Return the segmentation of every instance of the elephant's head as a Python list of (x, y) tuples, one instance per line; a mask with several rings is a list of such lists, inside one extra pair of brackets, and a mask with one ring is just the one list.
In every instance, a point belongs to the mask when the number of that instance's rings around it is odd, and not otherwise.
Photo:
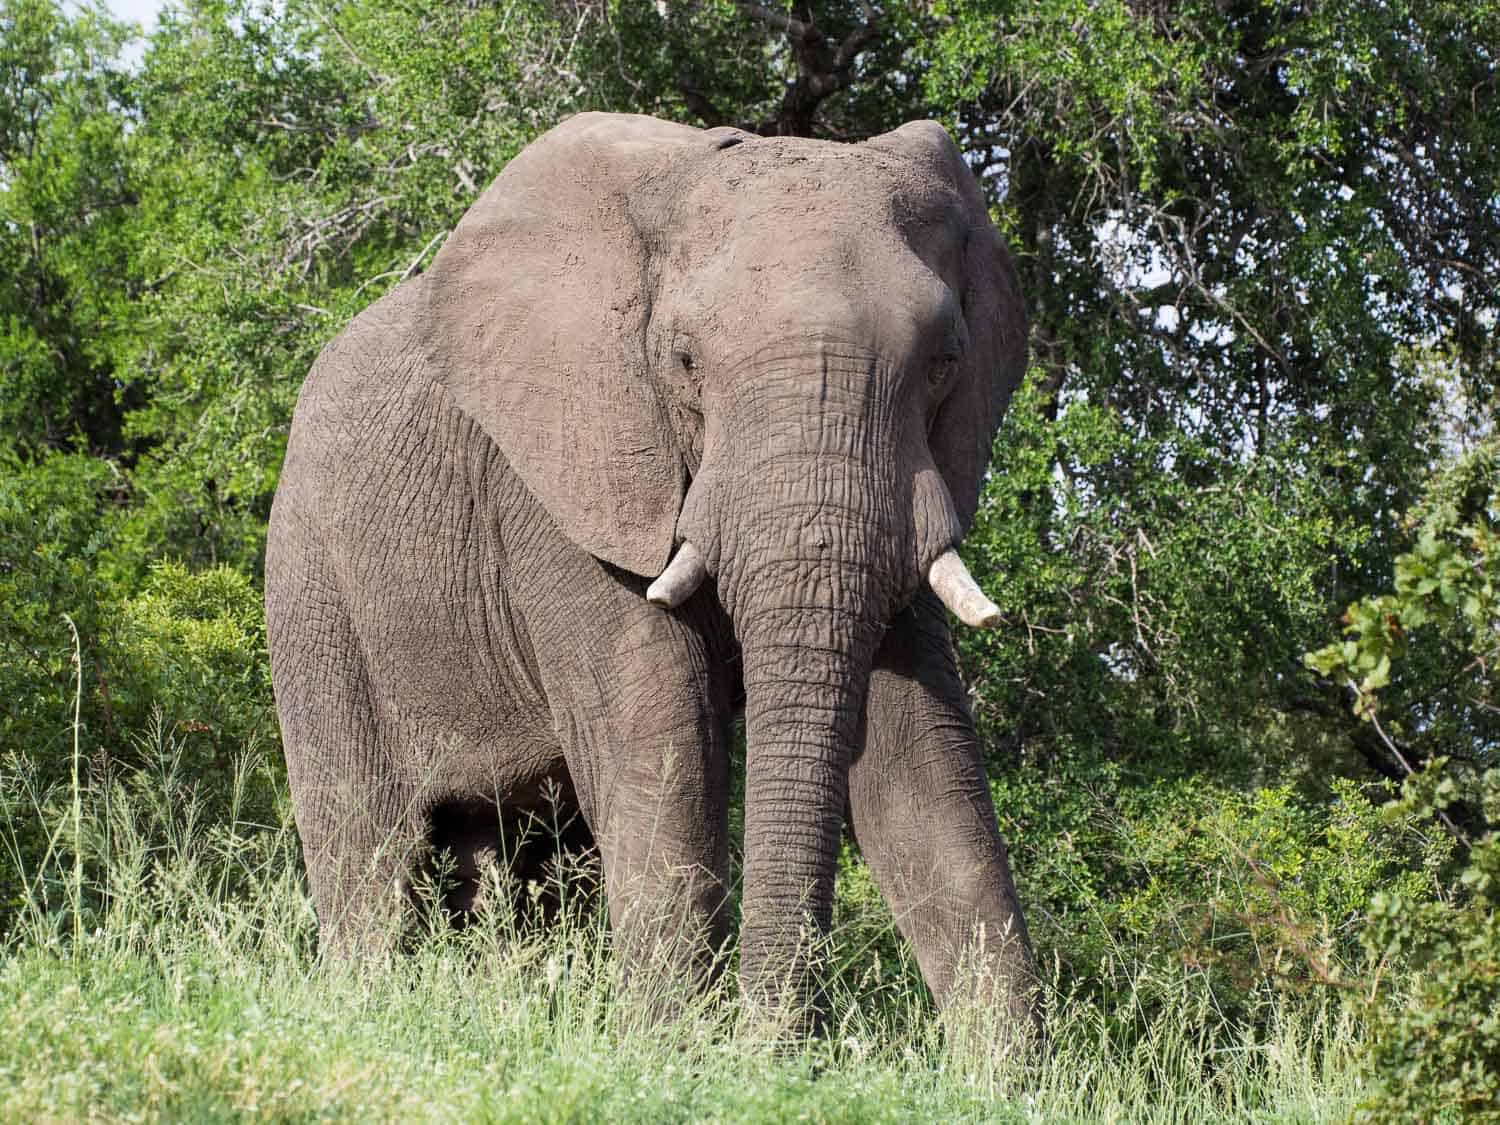
[(916, 122), (859, 146), (694, 129), (634, 116), (582, 115), (553, 130), (516, 158), (459, 225), (430, 270), (435, 350), (459, 405), (480, 423), (567, 535), (598, 558), (650, 579), (652, 601), (675, 606), (710, 575), (743, 649), (748, 747), (742, 974), (783, 970), (805, 915), (826, 926), (851, 757), (873, 656), (886, 626), (927, 581), (968, 624), (990, 625), (998, 615), (951, 551), (973, 517), (994, 431), (1024, 365), (1026, 319), (1013, 268), (965, 162), (939, 125)]

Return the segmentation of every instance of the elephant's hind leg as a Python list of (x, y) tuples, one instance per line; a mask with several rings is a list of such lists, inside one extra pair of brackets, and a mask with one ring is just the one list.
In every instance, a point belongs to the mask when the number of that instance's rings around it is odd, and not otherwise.
[[(849, 792), (851, 821), (857, 843), (903, 934), (911, 941), (923, 974), (941, 1007), (975, 999), (1001, 1006), (1020, 1027), (1033, 1022), (1038, 977), (983, 768), (978, 741), (953, 656), (944, 612), (932, 594), (923, 592), (914, 605), (895, 619), (878, 655), (867, 698), (864, 746), (851, 768)], [(992, 995), (979, 998), (959, 994), (968, 984), (986, 988)], [(960, 974), (965, 968), (975, 975), (969, 982)]]
[(423, 841), (410, 773), (393, 762), (382, 737), (357, 636), (338, 593), (303, 566), (280, 568), (268, 560), (268, 586), (275, 582), (282, 596), (268, 601), (268, 640), (273, 656), (273, 675), (296, 820), (303, 847), (309, 885), (325, 947), (347, 954), (382, 949), (400, 937), (411, 917), (406, 907), (415, 856)]

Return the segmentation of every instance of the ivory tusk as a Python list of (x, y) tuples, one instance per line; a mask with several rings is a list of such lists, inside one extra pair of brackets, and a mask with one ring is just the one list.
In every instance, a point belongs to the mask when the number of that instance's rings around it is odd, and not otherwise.
[(982, 592), (955, 550), (950, 548), (933, 562), (928, 572), (928, 582), (945, 606), (966, 625), (975, 628), (995, 628), (1002, 622), (1001, 610)]
[(664, 571), (647, 589), (646, 598), (650, 603), (667, 608), (675, 608), (688, 599), (702, 583), (707, 574), (702, 555), (690, 542), (684, 541)]

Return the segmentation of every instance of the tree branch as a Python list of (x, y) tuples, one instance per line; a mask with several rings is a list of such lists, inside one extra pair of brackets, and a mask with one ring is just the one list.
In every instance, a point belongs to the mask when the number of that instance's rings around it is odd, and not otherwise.
[(677, 89), (687, 107), (701, 120), (705, 127), (711, 128), (728, 124), (728, 119), (703, 92), (690, 85), (685, 81), (678, 81)]
[(789, 44), (797, 76), (787, 88), (776, 117), (761, 124), (755, 131), (763, 134), (809, 136), (813, 134), (813, 120), (822, 101), (851, 83), (853, 66), (862, 52), (881, 36), (879, 14), (870, 2), (862, 2), (863, 22), (856, 24), (836, 45), (816, 24), (809, 5), (799, 5), (799, 16), (772, 9), (752, 0), (738, 0), (738, 6), (744, 15), (784, 33)]
[(804, 41), (810, 29), (809, 25), (793, 18), (787, 13), (767, 8), (763, 5), (745, 0), (740, 0), (739, 6), (743, 12), (751, 17), (785, 32), (790, 39), (799, 42)]

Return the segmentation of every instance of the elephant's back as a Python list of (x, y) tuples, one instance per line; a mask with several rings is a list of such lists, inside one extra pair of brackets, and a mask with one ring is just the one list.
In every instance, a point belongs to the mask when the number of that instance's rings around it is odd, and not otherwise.
[(472, 501), (476, 482), (466, 441), (447, 395), (436, 378), (427, 331), (427, 280), (419, 278), (403, 283), (357, 316), (319, 355), (304, 382), (295, 411), (269, 532), (282, 550), (318, 552), (346, 594), (377, 579), (370, 571), (388, 562), (395, 539), (410, 537), (422, 521), (443, 527), (463, 515), (457, 509)]
[(430, 362), (423, 325), (427, 299), (425, 279), (419, 278), (401, 284), (353, 319), (321, 352), (304, 381), (295, 409), (276, 504), (313, 516), (354, 456), (368, 456), (369, 440), (402, 424), (396, 415), (411, 408), (412, 391), (426, 385)]

